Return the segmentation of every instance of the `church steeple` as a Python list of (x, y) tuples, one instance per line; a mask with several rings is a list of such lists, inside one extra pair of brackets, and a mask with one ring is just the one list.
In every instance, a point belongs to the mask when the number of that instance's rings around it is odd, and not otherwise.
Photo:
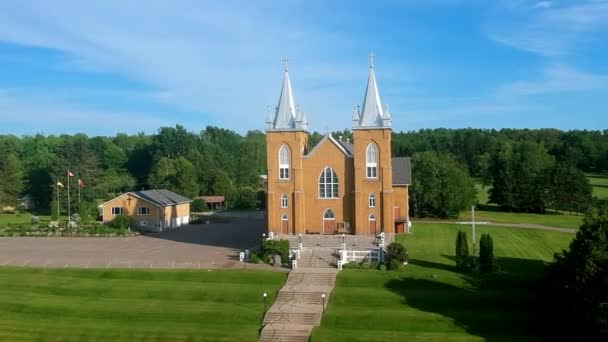
[(307, 121), (305, 115), (299, 115), (296, 108), (288, 71), (287, 59), (282, 60), (285, 62), (284, 77), (281, 91), (278, 104), (276, 108), (274, 117), (269, 123), (267, 119), (267, 130), (306, 130), (307, 126)]
[(353, 128), (362, 128), (369, 129), (390, 127), (391, 122), (390, 115), (387, 111), (386, 115), (385, 115), (380, 98), (379, 92), (374, 71), (373, 56), (374, 58), (373, 51), (370, 55), (370, 70), (362, 108), (359, 114), (359, 121), (354, 121), (355, 117), (353, 114)]

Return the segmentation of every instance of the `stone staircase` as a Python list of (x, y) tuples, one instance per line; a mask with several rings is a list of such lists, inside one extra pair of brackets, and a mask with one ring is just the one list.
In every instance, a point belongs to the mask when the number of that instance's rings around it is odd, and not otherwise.
[(307, 248), (303, 249), (300, 255), (300, 259), (298, 261), (298, 268), (334, 268), (338, 265), (336, 265), (337, 250), (330, 248), (320, 248), (316, 247), (314, 248)]
[(312, 328), (319, 325), (324, 309), (323, 305), (327, 306), (331, 292), (334, 286), (337, 273), (335, 266), (335, 251), (331, 248), (307, 248), (302, 251), (298, 264), (298, 268), (290, 272), (286, 283), (277, 295), (274, 303), (266, 313), (264, 317), (262, 330), (258, 341), (278, 341), (287, 342), (308, 341)]

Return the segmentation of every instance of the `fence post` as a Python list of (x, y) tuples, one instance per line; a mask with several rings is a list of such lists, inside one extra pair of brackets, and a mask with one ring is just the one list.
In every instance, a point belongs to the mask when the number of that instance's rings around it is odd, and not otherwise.
[(297, 269), (297, 260), (293, 259), (295, 260), (292, 260), (292, 269)]

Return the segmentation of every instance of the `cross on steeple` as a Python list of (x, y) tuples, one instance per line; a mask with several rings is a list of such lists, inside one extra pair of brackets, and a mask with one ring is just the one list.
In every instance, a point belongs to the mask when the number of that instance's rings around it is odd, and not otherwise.
[(289, 61), (287, 57), (284, 57), (281, 61), (284, 63), (285, 67), (285, 71), (288, 71), (288, 61)]
[(374, 56), (373, 51), (370, 51), (370, 67), (373, 68), (374, 66)]

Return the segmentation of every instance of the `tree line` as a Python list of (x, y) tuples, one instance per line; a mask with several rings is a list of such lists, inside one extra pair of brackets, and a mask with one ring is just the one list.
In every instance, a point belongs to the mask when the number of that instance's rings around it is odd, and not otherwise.
[(576, 212), (586, 212), (592, 204), (592, 188), (584, 172), (608, 172), (608, 131), (562, 131), (554, 129), (510, 129), (494, 130), (469, 128), (465, 129), (438, 129), (394, 134), (392, 147), (394, 156), (413, 156), (412, 165), (413, 170), (412, 207), (416, 214), (446, 217), (456, 217), (459, 212), (475, 202), (474, 183), (489, 187), (489, 202), (497, 205), (504, 210), (542, 213), (549, 209)]
[[(16, 205), (20, 196), (27, 194), (38, 208), (48, 209), (52, 200), (56, 198), (56, 181), (66, 184), (66, 169), (72, 171), (77, 179), (83, 180), (85, 185), (81, 190), (82, 202), (95, 203), (110, 198), (126, 191), (166, 188), (189, 197), (219, 194), (227, 197), (231, 206), (254, 207), (258, 198), (256, 193), (262, 188), (259, 175), (265, 173), (266, 165), (265, 134), (259, 131), (249, 131), (243, 136), (232, 131), (210, 126), (198, 133), (190, 132), (178, 124), (176, 127), (162, 127), (156, 134), (146, 135), (142, 133), (133, 135), (119, 134), (112, 137), (89, 137), (84, 134), (49, 136), (39, 134), (31, 136), (0, 135), (0, 204)], [(59, 190), (61, 204), (65, 202), (67, 188)], [(74, 192), (70, 199), (75, 203)], [(71, 191), (76, 191), (74, 183)]]
[[(231, 207), (253, 207), (259, 203), (261, 186), (259, 175), (266, 173), (265, 134), (260, 131), (250, 131), (243, 135), (227, 129), (208, 127), (197, 134), (179, 125), (173, 127), (161, 127), (156, 134), (120, 134), (110, 137), (90, 137), (84, 134), (66, 135), (40, 135), (28, 136), (0, 135), (0, 204), (16, 204), (20, 195), (27, 194), (39, 208), (48, 208), (55, 195), (56, 180), (65, 181), (65, 173), (68, 168), (86, 183), (81, 194), (83, 200), (92, 203), (131, 190), (166, 188), (190, 197), (201, 195), (226, 195)], [(469, 129), (427, 129), (409, 132), (393, 132), (392, 156), (412, 156), (413, 182), (411, 190), (411, 207), (414, 215), (452, 217), (476, 201), (475, 183), (490, 187), (490, 201), (508, 210), (538, 212), (550, 209), (584, 212), (591, 201), (591, 188), (583, 171), (604, 172), (608, 170), (608, 131), (576, 131), (512, 129), (493, 130)], [(313, 131), (309, 139), (310, 148), (320, 141), (323, 135)], [(352, 131), (344, 130), (332, 134), (352, 141)], [(65, 189), (59, 195), (65, 196)]]

